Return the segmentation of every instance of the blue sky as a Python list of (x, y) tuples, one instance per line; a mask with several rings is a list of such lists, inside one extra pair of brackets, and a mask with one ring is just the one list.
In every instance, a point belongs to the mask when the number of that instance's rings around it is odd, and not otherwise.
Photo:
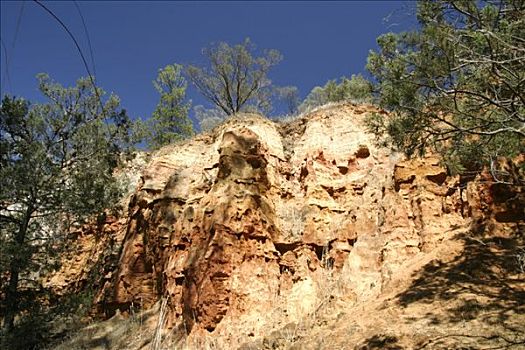
[[(278, 85), (296, 85), (303, 99), (314, 86), (323, 84), (329, 79), (363, 72), (369, 50), (376, 47), (376, 37), (382, 33), (409, 29), (413, 22), (409, 12), (414, 3), (395, 1), (302, 2), (298, 1), (268, 2), (239, 1), (177, 2), (127, 1), (78, 1), (79, 6), (86, 22), (93, 48), (98, 85), (108, 92), (113, 92), (120, 96), (122, 105), (132, 117), (149, 117), (159, 99), (151, 83), (160, 68), (175, 62), (184, 64), (203, 62), (200, 49), (212, 42), (225, 41), (234, 45), (248, 36), (260, 49), (269, 48), (278, 49), (284, 56), (283, 61), (271, 71), (270, 78)], [(7, 52), (9, 63), (7, 68), (4, 47), (1, 51), (1, 93), (22, 96), (30, 100), (43, 101), (36, 87), (35, 74), (46, 71), (55, 80), (65, 85), (72, 85), (77, 78), (86, 74), (82, 61), (72, 41), (54, 19), (33, 2), (1, 1), (1, 38)], [(43, 2), (68, 26), (79, 42), (92, 70), (88, 46), (81, 19), (73, 2), (45, 2)], [(187, 92), (194, 105), (207, 103), (191, 85)], [(13, 44), (19, 17), (18, 33)], [(8, 67), (10, 81), (5, 75)]]

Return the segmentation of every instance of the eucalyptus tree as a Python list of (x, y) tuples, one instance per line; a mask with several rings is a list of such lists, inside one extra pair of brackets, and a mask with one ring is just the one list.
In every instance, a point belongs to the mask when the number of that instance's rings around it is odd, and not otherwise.
[(282, 55), (276, 50), (265, 50), (260, 56), (256, 56), (255, 47), (248, 38), (243, 43), (232, 46), (224, 42), (219, 43), (203, 49), (203, 53), (207, 60), (207, 64), (201, 67), (192, 65), (188, 66), (186, 71), (190, 80), (204, 97), (228, 115), (236, 114), (245, 108), (261, 110), (269, 110), (271, 103), (270, 99), (273, 93), (271, 82), (268, 77), (269, 70), (281, 61)]

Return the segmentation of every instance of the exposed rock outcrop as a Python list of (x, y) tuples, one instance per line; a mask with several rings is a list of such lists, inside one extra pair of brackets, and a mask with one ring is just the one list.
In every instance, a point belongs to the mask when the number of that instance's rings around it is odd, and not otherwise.
[[(229, 325), (263, 315), (277, 296), (287, 304), (289, 320), (296, 320), (317, 308), (324, 275), (328, 270), (341, 275), (348, 299), (363, 299), (378, 295), (398, 268), (409, 258), (423, 249), (431, 249), (433, 242), (448, 226), (464, 224), (456, 180), (449, 177), (437, 159), (415, 162), (402, 162), (400, 156), (375, 146), (373, 136), (366, 132), (363, 119), (371, 112), (383, 113), (369, 106), (344, 105), (319, 111), (287, 124), (279, 124), (254, 115), (239, 116), (209, 134), (199, 136), (190, 142), (161, 150), (145, 169), (139, 189), (131, 201), (125, 242), (113, 283), (105, 288), (106, 302), (110, 308), (125, 310), (132, 304), (149, 308), (161, 297), (169, 297), (169, 325), (173, 326), (182, 319), (187, 329), (196, 327), (213, 331), (226, 319)], [(258, 333), (264, 322), (254, 324), (253, 333)]]
[[(314, 313), (335, 297), (348, 304), (363, 303), (395, 291), (407, 282), (399, 278), (400, 273), (406, 276), (433, 258), (433, 250), (474, 223), (486, 230), (487, 222), (524, 221), (523, 194), (511, 199), (507, 187), (480, 182), (465, 184), (459, 176), (450, 176), (437, 157), (409, 160), (375, 144), (374, 137), (366, 131), (364, 120), (371, 113), (386, 113), (373, 107), (345, 104), (320, 109), (302, 118), (286, 123), (274, 122), (256, 115), (240, 115), (211, 131), (181, 144), (162, 148), (144, 169), (137, 191), (130, 199), (127, 222), (119, 224), (119, 241), (123, 242), (116, 270), (106, 276), (105, 285), (97, 297), (98, 307), (109, 315), (135, 307), (150, 308), (162, 298), (168, 298), (167, 327), (177, 327), (194, 334), (212, 332), (225, 338), (262, 336), (279, 322), (283, 329)], [(279, 308), (279, 320), (272, 312)]]

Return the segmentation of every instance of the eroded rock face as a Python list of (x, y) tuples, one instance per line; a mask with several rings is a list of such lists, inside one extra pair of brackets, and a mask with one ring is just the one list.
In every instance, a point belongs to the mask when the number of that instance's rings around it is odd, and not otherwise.
[[(60, 270), (43, 282), (60, 295), (83, 288), (98, 270), (96, 288), (103, 286), (94, 300), (98, 314), (109, 317), (119, 310), (125, 313), (138, 308), (149, 309), (162, 298), (168, 298), (167, 326), (189, 334), (197, 343), (209, 336), (226, 341), (223, 348), (258, 338), (255, 348), (275, 348), (282, 338), (293, 336), (299, 325), (314, 325), (321, 309), (330, 303), (356, 310), (399, 293), (422, 266), (451, 256), (460, 251), (455, 235), (510, 236), (525, 226), (525, 194), (522, 187), (507, 184), (524, 177), (515, 165), (525, 161), (523, 156), (513, 163), (501, 158), (492, 168), (497, 177), (487, 171), (478, 175), (475, 181), (449, 175), (438, 157), (407, 160), (387, 149), (377, 147), (373, 136), (367, 133), (364, 120), (370, 113), (385, 113), (372, 107), (347, 104), (323, 108), (293, 122), (277, 123), (256, 115), (243, 115), (187, 142), (161, 149), (141, 171), (142, 175), (123, 218), (108, 217), (96, 227), (88, 225), (76, 232), (75, 245)], [(448, 244), (454, 245), (444, 258), (439, 255)]]
[(139, 189), (131, 199), (125, 239), (117, 271), (102, 293), (101, 301), (111, 312), (117, 309), (125, 310), (133, 304), (148, 308), (162, 297), (169, 297), (168, 327), (182, 321), (186, 329), (204, 329), (223, 333), (234, 324), (251, 324), (250, 332), (257, 334), (265, 325), (264, 316), (277, 298), (285, 301), (288, 320), (296, 320), (318, 307), (320, 294), (326, 293), (324, 282), (327, 274), (340, 276), (349, 299), (358, 300), (375, 296), (387, 287), (392, 275), (407, 259), (432, 246), (448, 226), (464, 224), (462, 201), (457, 179), (449, 177), (437, 158), (407, 163), (389, 150), (376, 147), (372, 135), (365, 132), (364, 119), (371, 112), (385, 113), (368, 106), (343, 105), (318, 111), (306, 117), (286, 124), (278, 124), (258, 116), (246, 115), (228, 122), (214, 131), (177, 146), (162, 149), (145, 169)]
[(55, 295), (59, 297), (68, 294), (77, 292), (87, 287), (96, 289), (103, 287), (105, 283), (110, 281), (118, 259), (125, 232), (126, 222), (126, 217), (118, 218), (110, 214), (100, 219), (98, 223), (92, 222), (84, 225), (69, 233), (66, 241), (68, 246), (60, 260), (60, 266), (58, 270), (43, 276), (42, 283), (44, 288), (52, 290)]

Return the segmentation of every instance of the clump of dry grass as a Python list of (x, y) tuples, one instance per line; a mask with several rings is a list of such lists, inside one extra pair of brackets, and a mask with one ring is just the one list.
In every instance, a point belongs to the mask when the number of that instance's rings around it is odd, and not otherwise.
[(519, 270), (520, 270), (520, 273), (525, 273), (525, 248), (520, 248), (522, 249), (519, 249), (516, 255), (516, 258)]
[(161, 348), (162, 339), (162, 335), (166, 319), (167, 311), (167, 309), (168, 297), (161, 299), (161, 303), (160, 308), (157, 325), (155, 331), (152, 342), (151, 347), (152, 350), (160, 350)]

